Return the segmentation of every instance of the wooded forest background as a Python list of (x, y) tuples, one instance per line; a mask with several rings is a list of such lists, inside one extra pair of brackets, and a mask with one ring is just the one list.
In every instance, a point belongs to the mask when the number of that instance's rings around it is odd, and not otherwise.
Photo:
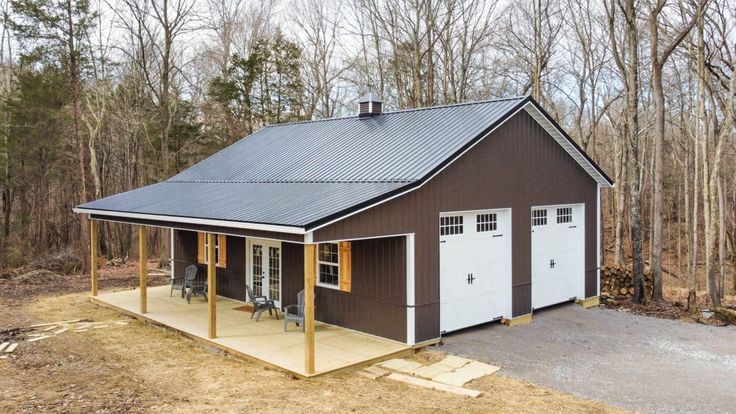
[[(267, 124), (356, 114), (358, 97), (370, 90), (382, 97), (386, 111), (531, 94), (616, 181), (615, 189), (602, 192), (604, 262), (633, 266), (637, 301), (662, 299), (662, 281), (692, 290), (706, 289), (715, 304), (727, 289), (736, 290), (733, 274), (736, 261), (736, 173), (734, 135), (734, 105), (736, 50), (736, 4), (725, 0), (541, 0), (510, 1), (453, 0), (0, 0), (2, 15), (0, 54), (2, 230), (0, 260), (3, 267), (18, 267), (40, 257), (67, 252), (81, 258), (80, 271), (87, 271), (89, 230), (87, 220), (71, 211), (80, 203), (160, 181)], [(135, 254), (133, 227), (106, 223), (101, 227), (100, 250), (110, 258)], [(153, 232), (154, 256), (168, 254), (168, 234)], [(655, 288), (647, 299), (641, 276), (645, 266), (651, 266)]]

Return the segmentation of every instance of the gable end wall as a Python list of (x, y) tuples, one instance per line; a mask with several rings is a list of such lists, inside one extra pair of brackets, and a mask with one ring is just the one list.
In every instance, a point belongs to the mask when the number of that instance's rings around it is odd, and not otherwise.
[(597, 184), (563, 148), (526, 112), (521, 111), (439, 174), (417, 190), (313, 232), (315, 241), (381, 236), (389, 234), (415, 233), (415, 289), (416, 341), (423, 341), (439, 337), (439, 240), (438, 224), (440, 212), (502, 208), (512, 208), (512, 299), (513, 317), (531, 313), (531, 206), (584, 203), (586, 224), (585, 241), (586, 297), (595, 295), (597, 290), (596, 269), (596, 202)]

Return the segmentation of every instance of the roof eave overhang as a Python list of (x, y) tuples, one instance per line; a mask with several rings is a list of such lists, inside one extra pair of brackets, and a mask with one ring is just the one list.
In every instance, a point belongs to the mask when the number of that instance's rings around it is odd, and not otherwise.
[(74, 213), (110, 217), (111, 219), (120, 218), (166, 222), (193, 224), (198, 225), (224, 227), (260, 231), (265, 231), (301, 235), (307, 234), (307, 230), (303, 227), (272, 224), (256, 223), (244, 222), (228, 220), (222, 220), (177, 216), (136, 213), (107, 210), (91, 209), (79, 207), (73, 209)]
[(395, 190), (308, 224), (304, 227), (222, 220), (207, 219), (190, 217), (134, 213), (106, 210), (88, 209), (77, 207), (73, 209), (76, 213), (93, 214), (99, 216), (119, 217), (133, 219), (195, 224), (264, 231), (270, 231), (290, 234), (305, 235), (305, 242), (311, 242), (313, 232), (317, 230), (384, 203), (420, 188), (464, 154), (493, 133), (498, 128), (519, 112), (523, 110), (535, 119), (597, 183), (599, 187), (608, 188), (613, 187), (614, 183), (602, 170), (549, 115), (545, 110), (528, 95), (505, 115), (440, 165), (420, 179)]

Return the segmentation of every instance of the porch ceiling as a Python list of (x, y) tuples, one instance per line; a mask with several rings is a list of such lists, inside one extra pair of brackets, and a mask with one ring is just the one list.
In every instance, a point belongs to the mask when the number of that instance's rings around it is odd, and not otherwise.
[[(220, 297), (217, 301), (217, 339), (207, 339), (208, 318), (207, 305), (202, 297), (193, 297), (191, 305), (176, 295), (169, 297), (170, 286), (148, 287), (148, 314), (139, 314), (139, 290), (104, 293), (93, 299), (96, 303), (115, 308), (122, 311), (172, 328), (198, 340), (206, 342), (231, 353), (253, 359), (286, 370), (303, 377), (308, 377), (304, 370), (305, 340), (301, 329), (291, 324), (288, 332), (283, 332), (283, 321), (264, 314), (258, 322), (250, 318), (250, 313), (233, 309), (243, 306), (242, 302)], [(315, 376), (349, 367), (388, 358), (410, 350), (408, 345), (317, 322), (315, 326)]]

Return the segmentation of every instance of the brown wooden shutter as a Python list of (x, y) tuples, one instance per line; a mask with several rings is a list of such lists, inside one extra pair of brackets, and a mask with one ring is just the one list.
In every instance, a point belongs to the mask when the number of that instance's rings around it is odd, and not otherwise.
[(351, 292), (351, 270), (352, 266), (351, 251), (351, 242), (339, 242), (339, 282), (341, 291)]
[(220, 234), (218, 237), (218, 244), (219, 254), (217, 266), (224, 268), (227, 266), (227, 243), (226, 245), (227, 236)]
[(205, 233), (201, 232), (197, 233), (198, 238), (198, 242), (197, 257), (198, 263), (204, 264), (205, 262)]

